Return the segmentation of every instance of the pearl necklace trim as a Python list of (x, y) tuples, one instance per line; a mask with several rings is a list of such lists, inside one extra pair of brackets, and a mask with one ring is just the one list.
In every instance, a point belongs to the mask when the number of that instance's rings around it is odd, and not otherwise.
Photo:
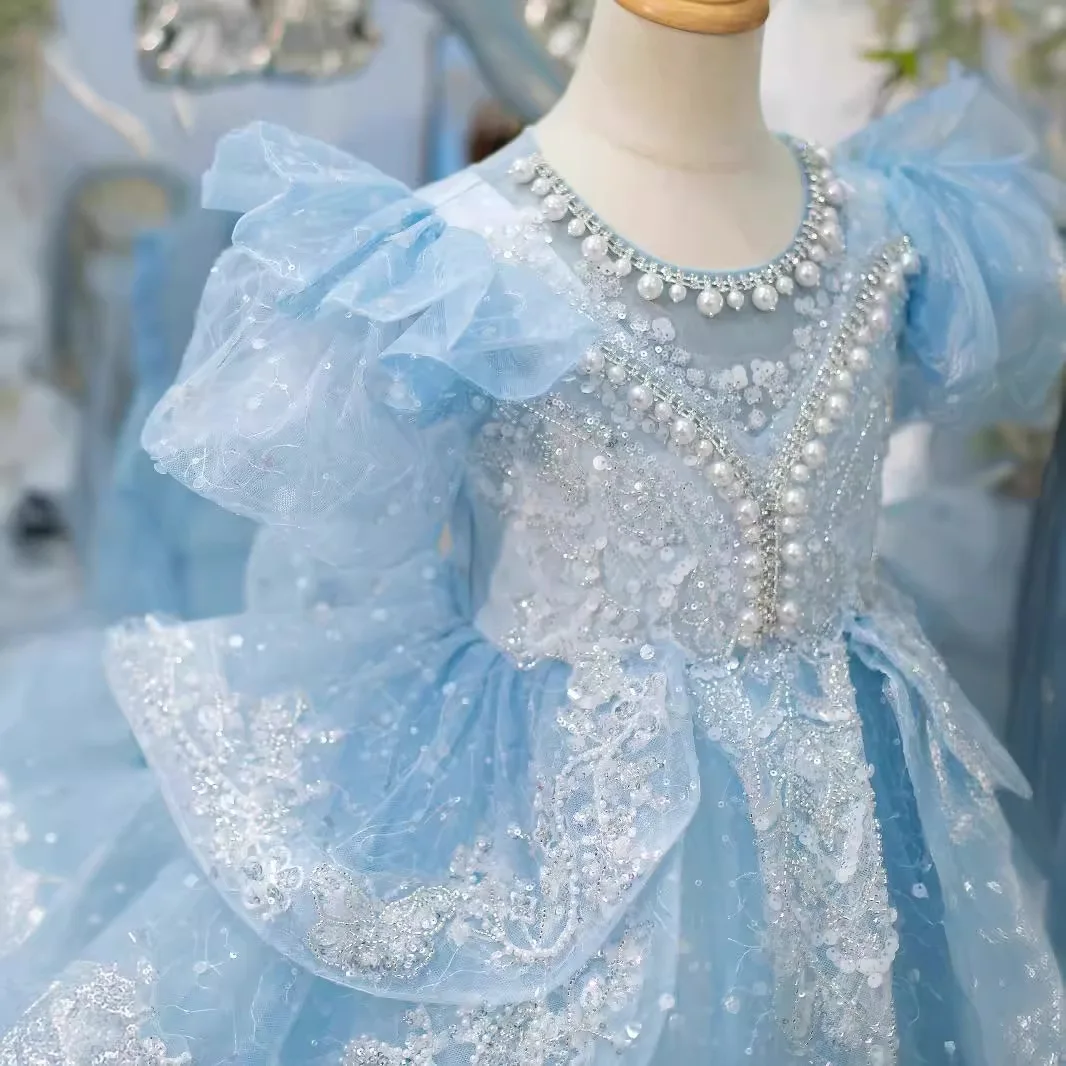
[(733, 272), (690, 272), (647, 256), (610, 228), (572, 189), (539, 153), (516, 160), (509, 169), (512, 179), (542, 199), (541, 213), (547, 223), (567, 222), (566, 231), (570, 237), (581, 240), (584, 259), (596, 264), (609, 265), (619, 277), (628, 277), (635, 269), (640, 275), (637, 285), (639, 296), (654, 304), (665, 292), (673, 303), (681, 303), (694, 291), (698, 311), (710, 320), (727, 308), (740, 312), (750, 302), (759, 312), (776, 310), (781, 296), (792, 297), (798, 289), (816, 290), (822, 282), (822, 265), (846, 250), (838, 210), (845, 202), (845, 186), (831, 173), (829, 152), (804, 143), (790, 142), (801, 164), (805, 178), (807, 206), (805, 217), (790, 247), (768, 265), (754, 270)]
[(920, 270), (920, 260), (906, 237), (885, 249), (867, 271), (822, 365), (800, 405), (799, 414), (765, 483), (755, 475), (720, 428), (639, 369), (601, 347), (590, 350), (584, 357), (579, 372), (591, 378), (604, 378), (610, 390), (626, 388), (626, 402), (636, 414), (646, 415), (645, 431), (657, 434), (663, 426), (673, 444), (731, 504), (748, 548), (739, 561), (746, 578), (744, 597), (748, 604), (738, 621), (737, 644), (747, 648), (768, 635), (790, 636), (802, 619), (799, 605), (781, 594), (790, 584), (785, 575), (802, 567), (806, 553), (800, 539), (808, 506), (810, 480), (829, 458), (824, 438), (832, 437), (849, 411), (857, 380), (872, 368), (871, 348), (892, 329), (893, 305), (906, 291), (906, 278)]

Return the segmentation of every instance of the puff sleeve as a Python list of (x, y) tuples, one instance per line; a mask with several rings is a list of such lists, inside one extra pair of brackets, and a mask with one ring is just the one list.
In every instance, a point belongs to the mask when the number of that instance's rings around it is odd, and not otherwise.
[(1023, 120), (976, 77), (958, 74), (947, 84), (870, 126), (846, 144), (844, 153), (860, 174), (872, 175), (881, 188), (893, 225), (911, 238), (922, 258), (922, 269), (911, 290), (902, 344), (901, 413), (977, 421), (1029, 416), (1042, 406), (1066, 355), (1066, 311), (1062, 241), (1053, 220), (1066, 209), (1063, 187), (1039, 167), (1039, 140)]
[(213, 269), (178, 380), (147, 421), (142, 442), (162, 470), (230, 511), (288, 531), (323, 560), (345, 566), (388, 566), (436, 541), (453, 501), (465, 446), (480, 413), (495, 399), (525, 399), (545, 391), (577, 359), (593, 335), (591, 323), (528, 268), (496, 260), (482, 235), (447, 224), (406, 187), (337, 149), (261, 123), (225, 137), (203, 185), (206, 206), (240, 213), (232, 243)]

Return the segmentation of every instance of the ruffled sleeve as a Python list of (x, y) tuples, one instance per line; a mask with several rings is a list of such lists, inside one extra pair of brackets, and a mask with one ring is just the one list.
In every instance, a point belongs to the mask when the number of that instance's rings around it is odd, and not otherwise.
[(976, 420), (1025, 417), (1041, 409), (1066, 354), (1066, 310), (1062, 243), (1053, 219), (1066, 209), (1064, 189), (1039, 167), (1039, 139), (1011, 109), (973, 76), (957, 75), (949, 83), (865, 129), (844, 148), (861, 181), (872, 172), (883, 192), (894, 226), (911, 238), (922, 258), (922, 268), (911, 290), (904, 335), (900, 412)]
[(522, 400), (543, 393), (573, 364), (594, 336), (592, 323), (525, 265), (497, 260), (482, 235), (450, 225), (406, 187), (338, 150), (261, 123), (224, 138), (204, 185), (205, 206), (240, 213), (231, 248), (218, 260), (204, 293), (196, 327), (177, 382), (147, 421), (142, 442), (162, 470), (231, 511), (294, 533), (319, 556), (339, 565), (387, 566), (434, 541), (445, 521), (461, 474), (461, 458), (473, 427), (493, 400)]

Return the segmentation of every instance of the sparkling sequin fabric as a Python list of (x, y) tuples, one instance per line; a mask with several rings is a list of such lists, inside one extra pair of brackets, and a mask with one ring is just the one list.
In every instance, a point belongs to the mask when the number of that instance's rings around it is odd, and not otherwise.
[[(148, 419), (144, 445), (162, 469), (207, 498), (264, 526), (251, 556), (247, 614), (177, 627), (151, 619), (110, 632), (104, 659), (113, 698), (79, 708), (90, 722), (128, 722), (136, 741), (114, 737), (106, 795), (123, 780), (143, 790), (139, 804), (51, 898), (37, 926), (0, 967), (0, 1020), (20, 1049), (43, 1040), (30, 1003), (67, 987), (72, 964), (152, 965), (153, 1054), (268, 1066), (600, 1066), (605, 1063), (848, 1066), (1053, 1066), (1062, 1047), (1061, 986), (994, 793), (1026, 786), (876, 570), (881, 460), (897, 414), (1038, 400), (1062, 359), (1060, 265), (1022, 129), (973, 82), (959, 81), (859, 138), (835, 157), (800, 145), (810, 203), (792, 254), (745, 277), (632, 272), (586, 216), (572, 218), (559, 181), (544, 181), (528, 136), (490, 163), (417, 195), (344, 154), (263, 125), (227, 137), (205, 182), (209, 204), (244, 214), (208, 285), (181, 377)], [(51, 698), (30, 712), (46, 725), (74, 712)]]
[(105, 1063), (109, 1066), (189, 1066), (191, 1060), (187, 1053), (170, 1057), (164, 1040), (141, 1033), (152, 1017), (146, 1000), (153, 976), (150, 966), (144, 965), (134, 977), (121, 974), (115, 968), (85, 967), (83, 972), (71, 973), (66, 983), (58, 982), (31, 1008), (18, 1026), (8, 1032), (0, 1043), (0, 1063), (9, 1066), (92, 1066)]

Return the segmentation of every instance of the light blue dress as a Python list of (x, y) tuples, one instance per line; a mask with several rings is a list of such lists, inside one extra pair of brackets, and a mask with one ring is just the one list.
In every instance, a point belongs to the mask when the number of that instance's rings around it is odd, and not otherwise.
[(1066, 777), (1063, 773), (1062, 755), (1066, 748), (1066, 420), (1061, 421), (1034, 516), (1019, 605), (1012, 697), (1006, 732), (1006, 744), (1033, 786), (1042, 837), (1037, 838), (1052, 875), (1048, 900), (1048, 919), (1060, 957), (1066, 958)]
[(255, 528), (254, 524), (218, 507), (156, 470), (139, 441), (146, 418), (173, 381), (192, 332), (199, 298), (214, 261), (229, 244), (235, 216), (196, 209), (186, 210), (165, 228), (146, 233), (137, 243), (132, 310), (135, 391), (116, 446), (111, 477), (97, 506), (88, 564), (89, 608), (107, 623), (151, 612), (191, 620), (235, 612), (242, 607), (245, 565)]
[(963, 78), (863, 133), (835, 157), (793, 145), (809, 196), (806, 221), (784, 257), (749, 275), (702, 275), (649, 261), (604, 232), (536, 153), (528, 134), (499, 157), (417, 195), (346, 154), (263, 124), (225, 138), (204, 186), (209, 204), (244, 214), (209, 283), (179, 379), (148, 418), (143, 443), (162, 469), (207, 498), (264, 526), (253, 565), (278, 578), (237, 617), (174, 626), (151, 620), (36, 648), (9, 664), (1, 707), (0, 1063), (291, 1066), (783, 1066), (1056, 1065), (1063, 1045), (1062, 987), (1038, 913), (1011, 862), (1012, 841), (995, 793), (1027, 786), (874, 566), (881, 463), (894, 417), (1007, 410), (1039, 403), (1062, 358), (1061, 260), (1044, 204), (1053, 191), (1030, 167), (1035, 142), (978, 84)]

